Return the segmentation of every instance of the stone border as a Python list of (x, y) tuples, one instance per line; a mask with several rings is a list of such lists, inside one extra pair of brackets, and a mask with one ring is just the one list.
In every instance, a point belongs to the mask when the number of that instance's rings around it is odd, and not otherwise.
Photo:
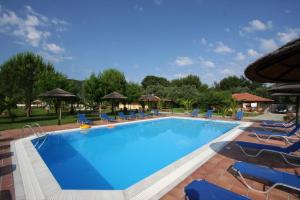
[[(158, 199), (169, 191), (199, 167), (216, 154), (216, 150), (211, 150), (210, 145), (216, 142), (218, 151), (222, 149), (229, 141), (231, 141), (244, 131), (239, 128), (251, 126), (252, 122), (242, 122), (204, 119), (199, 118), (181, 117), (174, 117), (155, 118), (135, 121), (124, 122), (113, 124), (116, 126), (147, 121), (169, 119), (173, 118), (182, 119), (206, 121), (213, 121), (225, 123), (238, 123), (239, 125), (210, 142), (158, 171), (126, 189), (127, 190), (63, 190), (57, 182), (45, 163), (30, 141), (37, 136), (32, 136), (14, 141), (12, 144), (12, 149), (14, 153), (13, 163), (16, 163), (16, 169), (14, 173), (14, 180), (16, 196), (16, 199), (40, 200), (47, 199), (59, 200), (88, 199), (94, 200), (99, 199), (134, 200)], [(53, 134), (59, 134), (76, 130), (81, 130), (78, 128), (72, 129), (51, 132)], [(93, 126), (92, 129), (101, 127), (105, 127), (109, 125), (100, 125), (96, 126)], [(225, 142), (223, 143), (217, 143), (218, 142)]]

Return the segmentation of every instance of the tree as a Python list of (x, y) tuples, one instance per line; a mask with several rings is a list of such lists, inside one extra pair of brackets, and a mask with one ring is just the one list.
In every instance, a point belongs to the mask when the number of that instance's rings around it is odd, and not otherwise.
[[(27, 116), (30, 116), (31, 112), (31, 104), (34, 99), (37, 95), (36, 85), (41, 75), (47, 68), (52, 67), (44, 62), (42, 57), (36, 54), (29, 52), (21, 53), (9, 58), (7, 62), (3, 64), (3, 68), (11, 68), (11, 74), (9, 75), (7, 73), (3, 76), (11, 76), (17, 81), (14, 82), (20, 90), (22, 94), (25, 103), (26, 111)], [(15, 91), (13, 95), (18, 95)], [(7, 70), (3, 69), (5, 73), (5, 71)], [(10, 84), (9, 82), (5, 84)]]
[(108, 94), (112, 92), (117, 91), (123, 94), (125, 93), (126, 85), (126, 80), (124, 75), (125, 74), (115, 69), (108, 69), (99, 74), (99, 79), (102, 89), (103, 87), (104, 93), (104, 94)]
[(231, 93), (228, 91), (218, 91), (213, 90), (202, 93), (201, 92), (200, 98), (200, 102), (206, 106), (207, 108), (210, 107), (214, 107), (218, 110), (220, 111), (224, 106), (228, 106), (231, 102), (232, 96), (231, 98)]
[(216, 89), (225, 90), (231, 90), (238, 87), (245, 87), (244, 80), (241, 80), (239, 77), (235, 76), (230, 76), (228, 77), (227, 77), (223, 79), (218, 83), (215, 83), (215, 85)]
[(99, 75), (98, 78), (95, 74), (91, 74), (91, 76), (86, 80), (85, 81), (83, 85), (83, 92), (85, 101), (87, 102), (89, 106), (93, 108), (95, 110), (99, 105), (101, 101), (101, 99), (105, 94), (103, 88), (101, 87)]
[(200, 91), (203, 91), (207, 89), (209, 87), (205, 84), (202, 84), (202, 83), (199, 77), (195, 75), (188, 75), (188, 76), (181, 78), (177, 79), (173, 79), (171, 82), (171, 85), (174, 86), (180, 87), (185, 85), (194, 86)]
[(165, 97), (167, 96), (166, 89), (168, 87), (165, 87), (161, 85), (150, 85), (146, 88), (145, 92), (146, 94), (151, 95), (152, 95), (152, 94), (157, 96), (161, 98)]
[(58, 72), (56, 72), (52, 64), (48, 63), (46, 67), (40, 74), (37, 81), (36, 85), (36, 89), (38, 94), (43, 93), (45, 92), (56, 88), (60, 88), (70, 92), (70, 84), (66, 76)]
[(8, 60), (0, 66), (0, 113), (6, 109), (8, 113), (8, 114), (11, 118), (13, 116), (13, 112), (12, 111), (16, 106), (17, 103), (22, 100), (22, 91), (19, 86), (20, 79), (18, 71), (15, 71), (15, 60)]
[(126, 88), (125, 95), (127, 98), (126, 100), (131, 103), (133, 102), (137, 102), (141, 96), (143, 91), (142, 87), (137, 83), (132, 82), (128, 82), (126, 85)]
[(145, 89), (149, 86), (154, 85), (159, 85), (164, 86), (166, 87), (170, 85), (170, 83), (167, 79), (163, 77), (151, 76), (146, 76), (142, 81), (141, 83), (144, 89)]
[(198, 102), (199, 94), (200, 94), (196, 87), (193, 84), (192, 86), (186, 85), (181, 86), (183, 87), (168, 87), (166, 93), (167, 91), (167, 98), (182, 105), (186, 108), (188, 109)]

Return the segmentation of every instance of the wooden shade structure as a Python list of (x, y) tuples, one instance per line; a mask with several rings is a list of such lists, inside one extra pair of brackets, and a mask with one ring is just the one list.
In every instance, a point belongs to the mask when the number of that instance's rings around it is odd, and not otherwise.
[[(148, 94), (146, 95), (142, 95), (139, 100), (145, 102), (147, 102), (148, 106), (149, 109), (149, 103), (152, 102), (156, 103), (156, 107), (157, 105), (157, 103), (162, 100), (158, 97), (152, 94), (153, 95)], [(144, 111), (144, 107), (143, 105), (143, 109)]]
[(296, 124), (300, 123), (299, 122), (299, 116), (300, 92), (300, 84), (279, 84), (274, 86), (269, 90), (273, 92), (272, 96), (292, 96), (296, 97)]
[(59, 88), (57, 88), (50, 91), (48, 91), (40, 95), (40, 97), (56, 99), (58, 104), (59, 113), (58, 114), (58, 125), (62, 124), (61, 123), (61, 102), (65, 100), (71, 99), (75, 99), (76, 97), (77, 96), (71, 93), (66, 91)]
[(150, 102), (159, 102), (161, 99), (158, 97), (154, 95), (142, 95), (139, 100), (141, 101)]
[(112, 102), (112, 113), (114, 113), (114, 103), (117, 102), (121, 101), (125, 99), (126, 99), (128, 98), (123, 95), (117, 92), (113, 92), (109, 94), (108, 94), (101, 98), (104, 100), (108, 100)]
[(300, 38), (295, 40), (288, 43), (284, 45), (278, 49), (262, 57), (251, 64), (246, 68), (245, 73), (246, 77), (253, 81), (264, 83), (300, 83)]

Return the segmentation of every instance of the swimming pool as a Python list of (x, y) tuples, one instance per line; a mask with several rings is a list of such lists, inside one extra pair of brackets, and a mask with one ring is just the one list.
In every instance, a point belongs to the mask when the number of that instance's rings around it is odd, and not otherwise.
[[(122, 190), (128, 188), (133, 185), (167, 166), (213, 140), (237, 126), (239, 123), (233, 123), (204, 120), (200, 120), (173, 118), (162, 119), (133, 123), (119, 125), (114, 128), (103, 127), (90, 129), (87, 133), (79, 130), (75, 130), (58, 134), (50, 135), (42, 147), (36, 149), (47, 166), (62, 189), (67, 190)], [(33, 145), (36, 139), (32, 140)]]

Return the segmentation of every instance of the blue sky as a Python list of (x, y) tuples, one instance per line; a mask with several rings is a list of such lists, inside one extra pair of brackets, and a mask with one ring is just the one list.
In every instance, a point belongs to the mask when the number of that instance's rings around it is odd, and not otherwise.
[(300, 35), (300, 1), (296, 0), (251, 0), (246, 1), (234, 0), (132, 0), (69, 1), (57, 0), (41, 1), (1, 0), (0, 5), (0, 63), (16, 53), (24, 51), (32, 51), (38, 53), (54, 64), (55, 68), (69, 77), (82, 80), (88, 77), (92, 72), (96, 73), (110, 67), (116, 68), (124, 72), (128, 80), (139, 82), (147, 75), (163, 76), (169, 79), (183, 77), (189, 74), (199, 75), (203, 82), (210, 84), (229, 75), (241, 75), (248, 64), (263, 55)]

